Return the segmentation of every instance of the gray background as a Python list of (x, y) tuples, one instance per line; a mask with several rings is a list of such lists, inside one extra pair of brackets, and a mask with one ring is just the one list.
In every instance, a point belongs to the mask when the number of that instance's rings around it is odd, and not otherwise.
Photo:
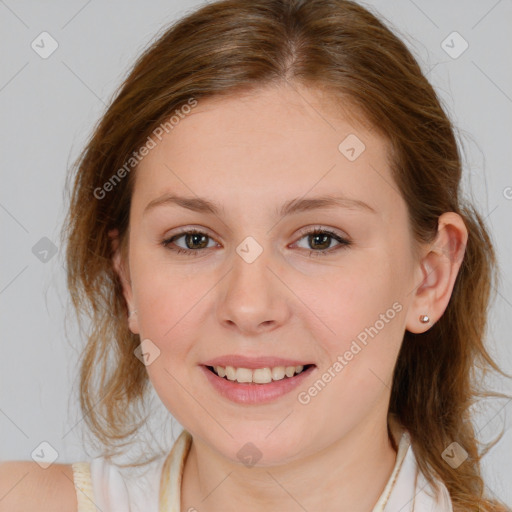
[[(1, 349), (0, 368), (0, 460), (30, 460), (32, 452), (45, 440), (56, 450), (60, 464), (89, 459), (95, 452), (83, 446), (83, 419), (77, 404), (77, 360), (82, 344), (72, 317), (64, 279), (63, 252), (59, 246), (52, 255), (52, 243), (56, 245), (64, 213), (63, 192), (65, 174), (135, 58), (168, 23), (203, 2), (183, 1), (28, 1), (0, 0), (1, 65), (0, 70), (0, 168), (2, 172), (0, 194), (1, 257), (0, 278)], [(501, 270), (500, 287), (491, 315), (488, 342), (490, 350), (505, 371), (512, 373), (512, 350), (510, 340), (512, 309), (512, 241), (509, 234), (512, 217), (511, 129), (512, 123), (512, 69), (510, 63), (512, 11), (511, 0), (401, 0), (393, 1), (375, 0), (364, 3), (385, 17), (414, 52), (442, 98), (445, 107), (457, 128), (465, 160), (465, 188), (473, 197), (490, 226), (497, 248)], [(512, 505), (512, 466), (511, 401), (504, 399), (484, 401), (475, 411), (479, 440), (490, 441), (503, 428), (506, 434), (482, 461), (487, 490)], [(45, 30), (58, 42), (58, 49), (46, 59), (41, 58), (30, 45)], [(487, 381), (493, 389), (512, 393), (512, 383), (500, 377)], [(168, 413), (153, 392), (151, 403), (163, 424)], [(173, 424), (171, 432), (161, 432), (163, 446), (168, 446), (180, 428)], [(456, 30), (470, 46), (458, 57), (464, 41), (451, 34)]]

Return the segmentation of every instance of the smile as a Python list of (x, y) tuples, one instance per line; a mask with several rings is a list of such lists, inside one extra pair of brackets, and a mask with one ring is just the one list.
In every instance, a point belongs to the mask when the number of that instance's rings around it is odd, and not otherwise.
[(243, 367), (237, 368), (230, 366), (225, 367), (221, 366), (207, 367), (220, 377), (225, 378), (230, 381), (242, 383), (249, 383), (266, 384), (274, 381), (278, 381), (287, 378), (291, 378), (299, 374), (310, 365), (300, 365), (296, 366), (286, 366), (267, 367), (254, 369), (244, 368)]
[(251, 405), (258, 405), (276, 401), (280, 398), (290, 394), (293, 390), (300, 386), (317, 368), (314, 364), (278, 366), (265, 366), (252, 368), (229, 366), (216, 365), (200, 365), (199, 367), (215, 394), (222, 398), (238, 404)]

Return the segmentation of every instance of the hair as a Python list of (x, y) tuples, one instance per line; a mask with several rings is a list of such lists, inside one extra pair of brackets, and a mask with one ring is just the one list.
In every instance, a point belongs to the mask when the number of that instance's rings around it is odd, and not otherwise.
[[(298, 84), (328, 91), (337, 102), (349, 100), (354, 109), (388, 141), (393, 177), (406, 203), (414, 243), (431, 243), (436, 237), (439, 215), (452, 210), (462, 217), (468, 231), (468, 241), (448, 306), (440, 319), (422, 335), (406, 331), (394, 371), (389, 410), (409, 432), (420, 469), (437, 490), (435, 476), (441, 479), (449, 490), (455, 511), (505, 511), (505, 505), (485, 496), (479, 462), (490, 446), (480, 453), (470, 409), (479, 397), (507, 396), (478, 387), (477, 371), (495, 371), (505, 376), (484, 346), (489, 308), (497, 283), (495, 250), (483, 219), (474, 207), (460, 197), (462, 165), (454, 130), (435, 92), (405, 44), (372, 13), (350, 0), (225, 0), (207, 4), (174, 23), (142, 52), (97, 125), (75, 164), (69, 209), (62, 233), (66, 244), (67, 282), (77, 317), (90, 319), (86, 344), (80, 360), (80, 405), (89, 429), (104, 445), (107, 456), (137, 432), (145, 420), (137, 421), (137, 406), (143, 403), (150, 385), (145, 367), (134, 354), (141, 340), (129, 330), (121, 282), (112, 265), (113, 248), (108, 233), (117, 229), (122, 253), (126, 255), (130, 205), (137, 162), (133, 159), (155, 129), (192, 99), (204, 99), (254, 91), (265, 86)], [(440, 455), (454, 440), (468, 452), (468, 459), (455, 470)]]

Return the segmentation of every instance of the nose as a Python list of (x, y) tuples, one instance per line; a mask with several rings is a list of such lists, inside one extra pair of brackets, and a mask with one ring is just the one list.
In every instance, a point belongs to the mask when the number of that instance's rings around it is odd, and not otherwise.
[(288, 291), (280, 275), (279, 264), (270, 256), (271, 250), (263, 250), (255, 259), (246, 257), (241, 246), (233, 258), (233, 264), (231, 269), (221, 285), (219, 296), (217, 312), (219, 320), (226, 328), (238, 331), (246, 336), (256, 335), (260, 333), (272, 331), (285, 323), (290, 315), (287, 299)]

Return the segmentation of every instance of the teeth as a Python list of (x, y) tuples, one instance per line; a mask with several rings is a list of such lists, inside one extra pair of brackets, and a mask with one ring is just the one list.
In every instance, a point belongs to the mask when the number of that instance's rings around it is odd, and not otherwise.
[(283, 367), (274, 367), (276, 368), (272, 368), (271, 375), (272, 373), (272, 379), (275, 380), (280, 380), (284, 378), (285, 376), (285, 368)]
[(282, 366), (270, 368), (268, 367), (256, 369), (239, 368), (235, 368), (231, 366), (224, 367), (215, 365), (214, 370), (217, 375), (221, 377), (225, 377), (231, 381), (236, 381), (242, 383), (253, 383), (264, 384), (284, 379), (285, 376), (289, 378), (302, 372), (304, 368), (303, 364), (296, 366), (290, 366), (286, 367)]
[(295, 373), (295, 367), (286, 367), (285, 369), (285, 373), (287, 377), (293, 377), (293, 376)]
[(252, 382), (253, 377), (253, 373), (250, 369), (242, 368), (237, 368), (236, 371), (235, 376), (235, 380), (242, 383), (248, 383)]
[(234, 381), (236, 378), (236, 372), (235, 368), (229, 366), (225, 368), (226, 372), (226, 376), (228, 380)]
[(252, 372), (252, 380), (253, 382), (263, 384), (268, 383), (272, 381), (272, 374), (270, 368), (265, 368), (261, 369), (257, 369)]

